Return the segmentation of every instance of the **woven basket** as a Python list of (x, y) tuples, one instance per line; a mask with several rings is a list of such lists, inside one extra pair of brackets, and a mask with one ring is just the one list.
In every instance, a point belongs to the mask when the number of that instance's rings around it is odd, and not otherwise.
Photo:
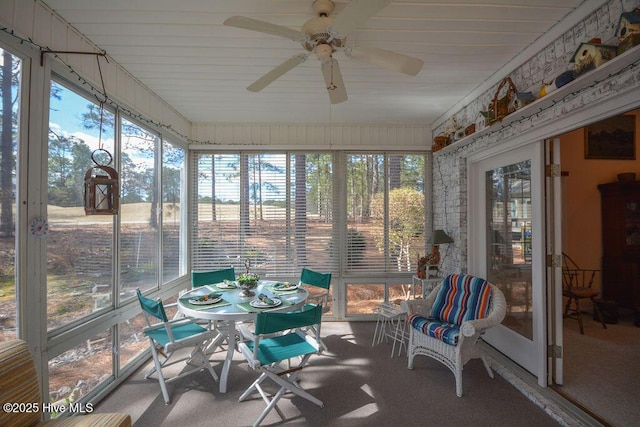
[(501, 82), (497, 89), (490, 106), (489, 111), (493, 113), (487, 117), (487, 124), (490, 125), (501, 120), (509, 114), (515, 111), (515, 107), (516, 87), (510, 77), (506, 77)]
[(476, 129), (476, 125), (474, 124), (470, 124), (472, 125), (467, 126), (464, 131), (465, 135), (466, 136), (470, 135), (474, 133), (475, 133)]
[(444, 134), (440, 134), (434, 138), (434, 144), (433, 142), (432, 152), (435, 152), (445, 147), (449, 144), (450, 140), (449, 136)]

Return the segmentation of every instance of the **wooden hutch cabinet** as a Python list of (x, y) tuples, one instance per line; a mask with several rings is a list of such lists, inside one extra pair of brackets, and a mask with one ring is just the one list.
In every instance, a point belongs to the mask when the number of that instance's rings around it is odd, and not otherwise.
[(625, 181), (597, 185), (601, 193), (603, 250), (602, 267), (602, 278), (603, 298), (615, 301), (619, 306), (634, 309), (636, 316), (636, 324), (640, 314), (640, 181)]

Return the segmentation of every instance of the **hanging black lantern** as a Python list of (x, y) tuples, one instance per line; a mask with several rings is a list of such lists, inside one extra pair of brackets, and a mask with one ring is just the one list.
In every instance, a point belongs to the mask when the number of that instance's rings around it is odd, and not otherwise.
[[(84, 188), (84, 206), (86, 215), (114, 215), (118, 213), (119, 207), (119, 182), (117, 170), (107, 165), (111, 163), (112, 158), (110, 153), (103, 149), (99, 149), (92, 152), (91, 159), (97, 165), (87, 170), (85, 175)], [(101, 164), (96, 161), (94, 156), (97, 151), (104, 151), (109, 157), (109, 161), (105, 164)]]

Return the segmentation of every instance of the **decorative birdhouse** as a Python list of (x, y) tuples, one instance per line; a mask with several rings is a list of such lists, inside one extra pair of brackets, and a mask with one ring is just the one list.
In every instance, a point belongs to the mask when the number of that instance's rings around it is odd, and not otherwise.
[(627, 50), (639, 44), (640, 44), (640, 8), (636, 8), (634, 11), (622, 13), (619, 18), (619, 19), (616, 31), (616, 35), (618, 39), (618, 54), (621, 54)]
[(481, 114), (485, 117), (486, 123), (489, 126), (496, 122), (500, 122), (505, 117), (516, 110), (516, 94), (517, 90), (515, 85), (510, 77), (506, 77), (501, 81), (491, 102), (488, 107), (487, 111), (481, 111)]
[(486, 123), (487, 118), (486, 117), (487, 111), (479, 111), (475, 119), (475, 131), (479, 131), (483, 129), (487, 126)]
[(589, 71), (598, 67), (616, 56), (617, 52), (617, 46), (599, 44), (599, 39), (584, 43), (582, 43), (575, 52), (571, 60), (575, 65), (575, 77), (585, 72)]
[(97, 165), (87, 170), (85, 175), (84, 192), (84, 206), (86, 215), (114, 215), (118, 213), (119, 207), (119, 187), (118, 174), (116, 170), (108, 166), (102, 165)]
[(516, 92), (516, 98), (515, 96), (516, 102), (516, 109), (519, 109), (531, 103), (536, 99), (534, 94), (531, 92)]

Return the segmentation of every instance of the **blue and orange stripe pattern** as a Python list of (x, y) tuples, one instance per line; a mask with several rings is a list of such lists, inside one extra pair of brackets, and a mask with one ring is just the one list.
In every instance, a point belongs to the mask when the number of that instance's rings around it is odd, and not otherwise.
[(431, 317), (445, 322), (460, 325), (465, 321), (470, 320), (486, 318), (488, 314), (491, 298), (491, 290), (487, 281), (481, 278), (470, 275), (458, 274), (454, 274), (446, 277), (443, 281), (442, 286), (437, 295), (432, 308)]
[(426, 317), (420, 314), (412, 314), (408, 316), (407, 321), (412, 327), (429, 336), (451, 345), (457, 345), (461, 324), (465, 321), (486, 318), (488, 314), (491, 301), (491, 289), (487, 281), (481, 278), (469, 275), (455, 274), (445, 278), (433, 304), (431, 313)]
[(407, 321), (412, 327), (431, 337), (438, 339), (448, 344), (453, 345), (457, 345), (460, 329), (459, 325), (443, 322), (433, 318), (426, 318), (418, 314), (410, 314)]

